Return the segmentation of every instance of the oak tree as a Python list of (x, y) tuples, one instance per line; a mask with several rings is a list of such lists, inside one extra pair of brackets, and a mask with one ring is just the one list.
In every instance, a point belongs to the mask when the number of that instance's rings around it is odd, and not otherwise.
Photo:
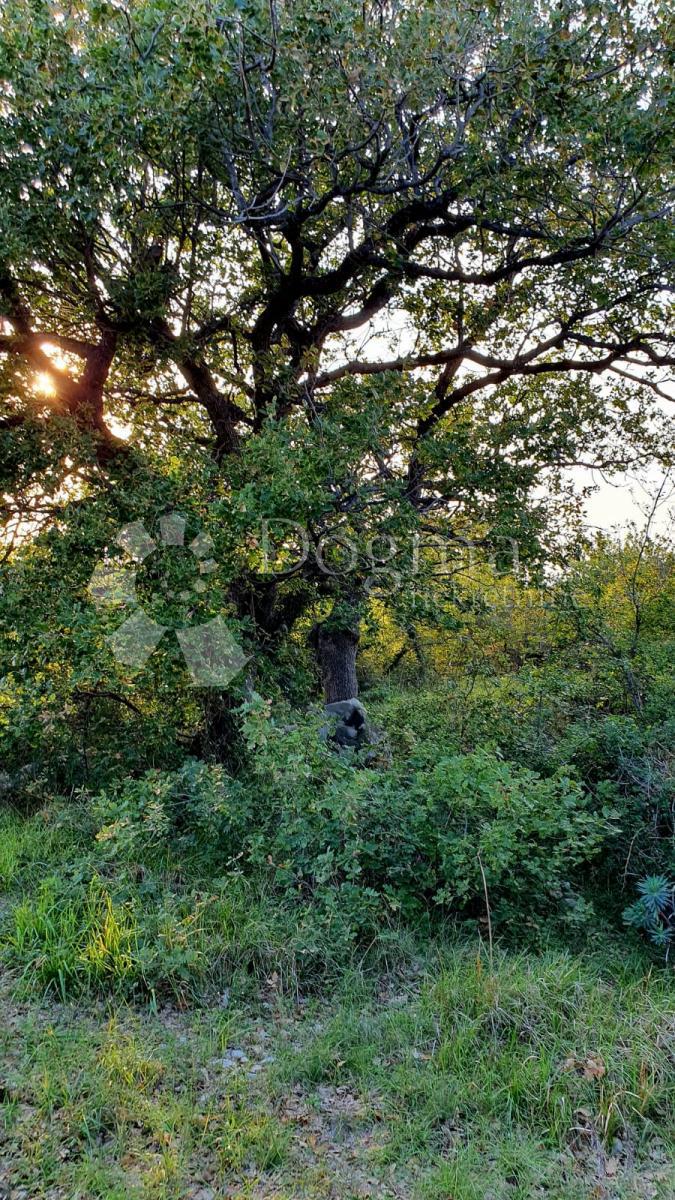
[[(117, 482), (132, 495), (135, 479), (172, 474), (176, 462), (203, 478), (233, 541), (228, 599), (260, 644), (275, 640), (312, 612), (328, 700), (355, 695), (358, 629), (375, 561), (407, 577), (411, 559), (389, 547), (426, 533), (447, 542), (517, 540), (524, 553), (542, 543), (554, 498), (567, 498), (567, 467), (580, 463), (616, 468), (668, 451), (658, 414), (675, 348), (667, 317), (672, 256), (672, 95), (665, 5), (608, 0), (462, 0), (452, 7), (435, 0), (134, 0), (6, 0), (0, 19), (0, 329), (2, 475), (8, 513), (25, 497), (53, 497), (77, 475), (78, 500), (86, 505)], [(311, 552), (299, 554), (281, 537), (272, 567), (249, 545), (252, 529), (302, 527)], [(384, 596), (404, 610), (407, 592), (384, 584)]]

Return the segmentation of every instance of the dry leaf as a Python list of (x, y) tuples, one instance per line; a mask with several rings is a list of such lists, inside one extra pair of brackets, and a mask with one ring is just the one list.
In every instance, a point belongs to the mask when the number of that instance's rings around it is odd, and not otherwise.
[(589, 1056), (583, 1064), (583, 1073), (585, 1079), (601, 1078), (605, 1075), (606, 1069), (603, 1060), (598, 1056)]

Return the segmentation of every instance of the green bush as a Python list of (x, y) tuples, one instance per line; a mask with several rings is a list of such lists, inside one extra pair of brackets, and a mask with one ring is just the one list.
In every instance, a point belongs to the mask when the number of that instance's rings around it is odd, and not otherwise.
[(257, 701), (247, 706), (244, 716), (250, 766), (236, 781), (218, 767), (190, 760), (177, 772), (152, 771), (98, 798), (105, 823), (97, 838), (109, 854), (151, 862), (159, 851), (215, 855), (223, 866), (266, 874), (279, 891), (309, 898), (336, 922), (347, 923), (355, 934), (372, 931), (384, 917), (399, 911), (418, 913), (431, 904), (446, 912), (463, 913), (484, 909), (486, 888), (496, 916), (510, 916), (515, 910), (543, 912), (572, 901), (575, 877), (615, 835), (612, 810), (595, 805), (582, 786), (563, 772), (548, 778), (506, 762), (492, 751), (448, 755), (413, 769), (356, 769), (352, 757), (335, 755), (319, 740), (316, 721), (289, 727), (273, 721), (266, 705)]
[(614, 852), (606, 859), (607, 874), (626, 870), (634, 878), (667, 870), (672, 859), (675, 830), (675, 758), (672, 747), (675, 743), (675, 726), (672, 720), (652, 725), (638, 722), (634, 717), (606, 716), (591, 722), (572, 722), (550, 756), (553, 762), (566, 762), (570, 768), (595, 795), (610, 800), (617, 811), (619, 834), (614, 844)]
[(238, 782), (227, 775), (222, 766), (189, 759), (179, 769), (172, 771), (153, 769), (134, 779), (126, 779), (99, 794), (95, 804), (101, 826), (96, 838), (103, 847), (110, 847), (113, 853), (126, 859), (140, 858), (147, 862), (167, 854), (210, 859), (228, 846), (234, 855), (252, 820), (252, 798)]
[(563, 773), (543, 780), (532, 771), (501, 761), (497, 756), (481, 751), (440, 761), (430, 776), (420, 779), (417, 786), (428, 794), (438, 824), (439, 873), (441, 885), (437, 898), (450, 903), (466, 903), (479, 893), (483, 870), (490, 893), (506, 908), (517, 904), (521, 911), (567, 897), (577, 869), (590, 862), (615, 835), (613, 810), (596, 808), (586, 790)]

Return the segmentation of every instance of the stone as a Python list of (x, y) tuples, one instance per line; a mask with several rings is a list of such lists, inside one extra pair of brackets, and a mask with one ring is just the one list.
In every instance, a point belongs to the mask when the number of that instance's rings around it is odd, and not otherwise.
[(324, 726), (321, 731), (321, 737), (339, 747), (345, 748), (358, 749), (368, 742), (369, 738), (365, 708), (357, 698), (351, 698), (341, 701), (332, 702), (326, 705), (324, 710), (327, 716), (335, 720), (328, 726)]

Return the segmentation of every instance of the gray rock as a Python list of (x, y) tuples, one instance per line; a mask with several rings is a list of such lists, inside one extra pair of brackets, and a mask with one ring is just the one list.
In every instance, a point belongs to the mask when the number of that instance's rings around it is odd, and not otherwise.
[(333, 722), (329, 725), (322, 727), (320, 734), (322, 738), (341, 748), (359, 749), (369, 741), (368, 727), (366, 720), (366, 710), (359, 700), (354, 697), (343, 701), (333, 702), (325, 705), (325, 712), (328, 717), (333, 718)]
[(221, 1067), (225, 1069), (231, 1069), (235, 1067), (241, 1066), (249, 1061), (248, 1056), (239, 1047), (228, 1051), (224, 1057), (220, 1061)]
[(334, 702), (325, 705), (325, 711), (327, 715), (336, 716), (347, 724), (355, 727), (359, 727), (365, 723), (366, 717), (366, 711), (364, 707), (356, 697), (342, 701)]

